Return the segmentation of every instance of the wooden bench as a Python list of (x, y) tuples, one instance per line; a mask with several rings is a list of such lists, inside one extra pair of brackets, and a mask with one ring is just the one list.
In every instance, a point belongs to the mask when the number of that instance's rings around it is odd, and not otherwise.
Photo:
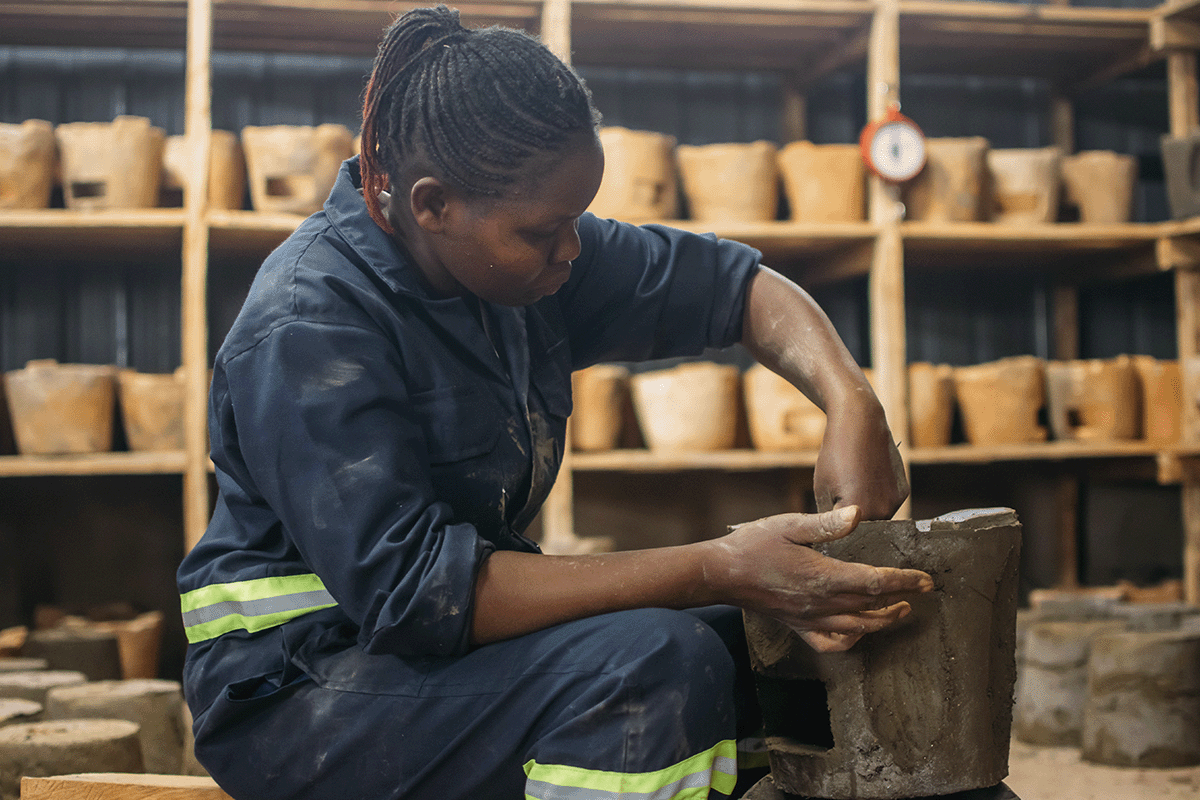
[(86, 773), (49, 777), (23, 777), (21, 783), (21, 800), (232, 800), (211, 778), (173, 775), (110, 773)]

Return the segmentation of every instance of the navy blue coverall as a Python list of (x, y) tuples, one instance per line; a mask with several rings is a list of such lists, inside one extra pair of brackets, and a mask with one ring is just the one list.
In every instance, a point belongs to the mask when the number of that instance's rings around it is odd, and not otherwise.
[(211, 526), (177, 571), (189, 647), (183, 682), (195, 722), (196, 754), (222, 787), (238, 800), (374, 798), (705, 798), (710, 787), (728, 794), (734, 783), (734, 663), (722, 638), (737, 638), (728, 612), (650, 609), (598, 616), (473, 649), (469, 643), (473, 588), (480, 563), (495, 549), (538, 551), (522, 534), (545, 498), (560, 466), (571, 405), (570, 371), (598, 362), (695, 354), (739, 340), (747, 286), (759, 264), (759, 252), (739, 244), (654, 226), (641, 228), (584, 215), (579, 222), (582, 251), (561, 291), (522, 309), (431, 295), (398, 247), (367, 215), (354, 158), (344, 164), (328, 202), (267, 258), (216, 358), (210, 401), (210, 437), (219, 491)]

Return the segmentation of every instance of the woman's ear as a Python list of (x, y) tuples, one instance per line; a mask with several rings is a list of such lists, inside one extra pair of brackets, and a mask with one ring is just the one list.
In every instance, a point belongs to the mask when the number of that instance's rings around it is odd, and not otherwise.
[(441, 233), (445, 227), (448, 207), (448, 189), (441, 181), (432, 177), (422, 177), (414, 183), (409, 195), (410, 209), (415, 220), (420, 227), (431, 233)]

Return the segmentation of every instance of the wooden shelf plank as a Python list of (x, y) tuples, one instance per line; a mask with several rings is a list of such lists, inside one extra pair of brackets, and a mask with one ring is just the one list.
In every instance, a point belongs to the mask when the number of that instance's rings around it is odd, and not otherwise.
[(1170, 0), (1159, 7), (1158, 12), (1164, 19), (1171, 21), (1178, 20), (1192, 22), (1200, 22), (1200, 0)]
[(186, 35), (187, 0), (0, 0), (0, 44), (69, 47), (79, 46), (184, 49)]
[(0, 456), (0, 477), (65, 476), (162, 474), (183, 474), (186, 458), (183, 451), (164, 451), (160, 452), (119, 452), (64, 456)]
[(735, 450), (699, 453), (684, 453), (662, 452), (640, 449), (588, 453), (576, 452), (572, 454), (572, 469), (577, 472), (601, 471), (636, 472), (668, 472), (702, 470), (729, 471), (751, 471), (784, 468), (812, 468), (816, 461), (817, 451), (777, 453), (769, 453), (750, 450)]
[(95, 259), (114, 258), (169, 262), (179, 262), (184, 220), (183, 209), (120, 210), (88, 212), (63, 209), (46, 209), (27, 211), (0, 211), (0, 257), (69, 258)]

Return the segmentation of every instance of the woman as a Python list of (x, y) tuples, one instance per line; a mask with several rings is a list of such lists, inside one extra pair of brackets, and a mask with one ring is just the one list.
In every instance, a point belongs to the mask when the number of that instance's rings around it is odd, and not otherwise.
[[(759, 253), (745, 246), (659, 227), (638, 228), (585, 215), (604, 169), (590, 96), (575, 74), (534, 39), (512, 30), (464, 30), (455, 12), (442, 7), (409, 12), (387, 30), (365, 95), (362, 158), (347, 161), (326, 204), (267, 259), (215, 361), (209, 428), (220, 496), (208, 532), (178, 570), (190, 650), (184, 676), (201, 761), (234, 798), (696, 797), (734, 790), (734, 739), (755, 726), (736, 608), (701, 608), (726, 603), (775, 615), (820, 649), (842, 649), (908, 613), (903, 596), (932, 586), (923, 573), (847, 564), (822, 557), (805, 544), (846, 534), (862, 516), (890, 517), (907, 493), (895, 476), (896, 452), (879, 403), (822, 312), (802, 290), (759, 264)], [(644, 551), (580, 557), (546, 557), (522, 534), (548, 492), (562, 458), (572, 370), (603, 360), (637, 360), (689, 354), (738, 342), (809, 394), (829, 415), (816, 475), (817, 494), (837, 511), (759, 519), (715, 541)]]

